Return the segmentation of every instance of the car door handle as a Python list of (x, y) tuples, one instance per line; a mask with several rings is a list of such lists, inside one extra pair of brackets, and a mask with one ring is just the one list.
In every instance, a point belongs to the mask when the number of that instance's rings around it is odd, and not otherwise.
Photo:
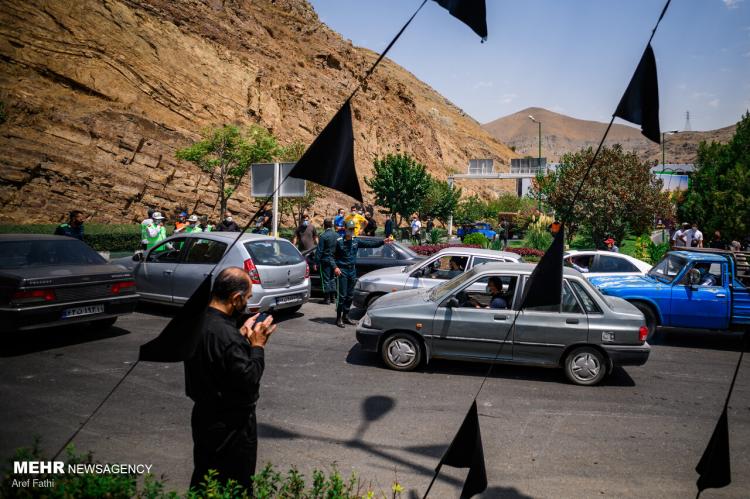
[(566, 321), (567, 324), (577, 324), (579, 323), (579, 319), (571, 318), (567, 318)]
[(163, 273), (165, 275), (169, 275), (173, 273), (173, 271), (171, 270), (164, 270)]
[(715, 295), (717, 296), (715, 297), (720, 298), (725, 298), (726, 296), (726, 294), (722, 293), (720, 293)]
[(506, 315), (494, 315), (494, 320), (501, 321), (501, 320), (505, 320), (509, 317)]

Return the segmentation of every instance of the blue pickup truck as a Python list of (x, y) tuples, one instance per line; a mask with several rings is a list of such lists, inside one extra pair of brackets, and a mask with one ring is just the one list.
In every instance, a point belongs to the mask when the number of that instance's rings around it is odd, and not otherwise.
[(630, 302), (643, 313), (651, 338), (657, 326), (719, 330), (740, 330), (750, 328), (750, 283), (744, 257), (739, 268), (736, 254), (727, 251), (703, 249), (671, 251), (644, 276), (624, 276), (596, 277), (589, 280), (604, 294), (622, 298)]

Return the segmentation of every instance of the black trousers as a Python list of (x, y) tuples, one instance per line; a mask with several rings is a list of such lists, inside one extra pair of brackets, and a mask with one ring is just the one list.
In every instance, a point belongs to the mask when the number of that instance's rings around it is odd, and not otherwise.
[(357, 280), (356, 271), (353, 269), (340, 269), (342, 270), (341, 274), (337, 277), (338, 285), (337, 315), (338, 314), (348, 315), (353, 300), (354, 288)]
[(331, 263), (323, 262), (320, 265), (321, 282), (324, 295), (325, 294), (332, 294), (336, 292), (336, 284), (334, 274), (334, 268), (329, 264)]
[(230, 479), (234, 480), (244, 487), (252, 494), (252, 477), (255, 473), (257, 454), (257, 424), (254, 409), (249, 412), (226, 414), (220, 414), (215, 407), (203, 408), (196, 404), (193, 409), (191, 423), (194, 446), (193, 454), (194, 466), (190, 487), (196, 487), (205, 480), (205, 475), (212, 469), (217, 471), (219, 481), (224, 482)]

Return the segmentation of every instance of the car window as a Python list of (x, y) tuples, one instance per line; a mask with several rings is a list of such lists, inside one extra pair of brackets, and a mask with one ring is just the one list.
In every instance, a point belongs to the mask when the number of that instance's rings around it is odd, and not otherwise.
[(4, 269), (56, 265), (74, 265), (103, 264), (107, 262), (98, 253), (81, 241), (61, 237), (57, 240), (42, 240), (8, 241), (0, 243), (0, 268)]
[(391, 244), (384, 244), (383, 246), (375, 248), (366, 248), (362, 247), (358, 248), (357, 254), (358, 258), (369, 257), (374, 257), (392, 259), (398, 258), (395, 250)]
[[(721, 263), (698, 262), (692, 268), (700, 272), (700, 279), (698, 283), (699, 286), (723, 286), (722, 265)], [(688, 271), (679, 283), (683, 285), (687, 285), (689, 281), (689, 273)]]
[(418, 254), (409, 248), (398, 243), (393, 242), (390, 246), (394, 249), (394, 252), (401, 253), (401, 258), (404, 259), (418, 258), (419, 256)]
[(180, 261), (186, 244), (186, 239), (184, 238), (172, 239), (174, 240), (165, 241), (153, 248), (149, 253), (146, 259), (147, 262), (160, 263), (175, 263)]
[[(528, 307), (527, 310), (537, 312), (575, 313), (582, 314), (584, 313), (574, 294), (567, 283), (567, 278), (563, 283), (561, 302), (560, 306), (554, 305), (532, 307)], [(528, 278), (525, 284), (528, 285)]]
[(208, 239), (194, 239), (187, 253), (184, 263), (191, 264), (215, 264), (220, 261), (227, 247), (226, 243)]
[(583, 306), (584, 310), (589, 314), (594, 313), (601, 313), (601, 310), (594, 300), (588, 292), (580, 282), (573, 280), (568, 281), (571, 285)]
[(574, 255), (566, 257), (564, 261), (564, 265), (568, 267), (573, 268), (583, 273), (592, 272), (591, 268), (594, 259), (594, 255), (589, 254), (585, 255)]
[(638, 268), (624, 258), (617, 257), (606, 255), (599, 255), (593, 266), (590, 270), (592, 272), (614, 273), (623, 272), (638, 272)]
[(518, 276), (516, 275), (494, 275), (490, 276), (485, 276), (475, 281), (455, 295), (461, 308), (509, 309), (513, 304)]
[(473, 266), (482, 265), (480, 264), (489, 263), (497, 263), (510, 261), (502, 258), (499, 259), (475, 256), (473, 260)]
[(270, 240), (248, 241), (244, 245), (256, 265), (267, 265), (271, 266), (292, 265), (305, 261), (301, 254), (289, 241), (281, 239), (274, 240)]
[(467, 266), (468, 260), (468, 256), (447, 255), (443, 255), (424, 267), (423, 278), (447, 280), (451, 279), (459, 275), (465, 271)]

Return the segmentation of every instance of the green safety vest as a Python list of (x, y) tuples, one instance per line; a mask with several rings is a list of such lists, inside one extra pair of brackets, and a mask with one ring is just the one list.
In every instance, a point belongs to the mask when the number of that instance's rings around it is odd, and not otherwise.
[[(145, 232), (145, 238), (147, 241), (147, 249), (152, 248), (160, 242), (166, 239), (166, 230), (164, 226), (160, 226), (158, 231), (156, 235), (152, 237), (147, 230)], [(153, 228), (155, 224), (153, 224), (146, 227), (146, 229), (150, 227)]]
[(189, 225), (182, 231), (185, 233), (198, 233), (203, 232), (201, 228), (200, 227), (196, 225), (196, 226)]

